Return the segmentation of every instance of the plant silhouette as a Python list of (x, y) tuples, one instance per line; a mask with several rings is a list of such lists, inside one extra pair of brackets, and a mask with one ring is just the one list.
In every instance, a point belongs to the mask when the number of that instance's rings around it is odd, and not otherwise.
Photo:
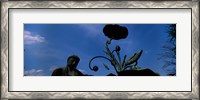
[[(106, 42), (106, 44), (104, 52), (108, 57), (102, 56), (96, 56), (91, 59), (89, 63), (89, 68), (94, 71), (98, 71), (98, 66), (95, 66), (91, 67), (91, 64), (94, 59), (99, 58), (103, 58), (109, 61), (114, 68), (118, 76), (158, 76), (159, 74), (152, 71), (152, 70), (145, 68), (142, 69), (142, 68), (137, 67), (138, 61), (139, 58), (141, 57), (143, 50), (140, 50), (132, 56), (127, 60), (126, 59), (127, 56), (125, 55), (122, 61), (120, 54), (121, 47), (118, 44), (112, 52), (109, 48), (110, 43), (111, 45), (112, 40), (116, 40), (125, 39), (128, 35), (128, 29), (126, 27), (115, 24), (106, 24), (103, 29), (104, 35), (108, 37), (109, 38)], [(104, 67), (108, 70), (109, 70), (109, 68), (107, 64), (103, 63)], [(107, 75), (109, 76), (113, 76), (116, 74), (111, 73)], [(119, 60), (117, 60), (117, 59), (114, 54), (115, 52)], [(127, 70), (128, 69), (130, 70)]]

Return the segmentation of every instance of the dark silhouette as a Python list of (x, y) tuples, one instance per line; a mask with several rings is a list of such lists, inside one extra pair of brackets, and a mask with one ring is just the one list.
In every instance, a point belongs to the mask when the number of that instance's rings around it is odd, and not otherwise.
[(111, 73), (106, 76), (117, 76), (115, 74)]
[(167, 33), (169, 36), (169, 38), (166, 44), (164, 45), (163, 45), (162, 49), (163, 47), (163, 51), (160, 55), (160, 58), (158, 59), (162, 59), (164, 62), (163, 69), (167, 71), (169, 76), (176, 76), (176, 68), (174, 67), (170, 68), (170, 66), (175, 66), (176, 64), (176, 24), (172, 24), (168, 26)]
[(78, 70), (76, 68), (80, 60), (81, 59), (77, 56), (75, 55), (71, 55), (73, 56), (68, 57), (67, 62), (67, 64), (65, 68), (58, 68), (53, 71), (52, 76), (83, 76), (83, 74)]
[[(112, 40), (116, 40), (125, 39), (128, 35), (128, 30), (126, 27), (115, 24), (106, 24), (103, 29), (104, 35), (108, 37), (109, 38), (106, 42), (106, 44), (104, 52), (107, 55), (105, 56), (96, 56), (91, 59), (89, 63), (89, 68), (94, 71), (98, 71), (98, 66), (96, 65), (92, 67), (91, 64), (94, 59), (101, 58), (105, 59), (110, 62), (110, 63), (116, 72), (116, 75), (112, 73), (111, 73), (106, 76), (159, 76), (159, 74), (154, 72), (151, 70), (146, 68), (144, 69), (139, 68), (137, 65), (138, 65), (138, 61), (142, 54), (143, 50), (140, 50), (132, 56), (127, 60), (126, 61), (126, 56), (125, 54), (122, 60), (120, 54), (121, 47), (118, 45), (116, 46), (114, 50), (111, 51), (109, 47), (109, 44), (110, 46)], [(104, 67), (108, 70), (110, 69), (108, 65), (104, 63), (103, 62)], [(131, 70), (126, 70), (129, 69)], [(116, 59), (118, 58), (118, 60)], [(117, 55), (117, 58), (116, 57)]]
[(136, 70), (138, 69), (128, 70), (122, 71), (117, 74), (120, 76), (161, 76), (157, 73), (156, 73), (151, 70), (147, 68), (143, 69)]
[(104, 35), (112, 39), (118, 40), (121, 39), (125, 39), (128, 35), (128, 29), (126, 27), (120, 26), (116, 24), (112, 25), (113, 24), (107, 24), (103, 29)]

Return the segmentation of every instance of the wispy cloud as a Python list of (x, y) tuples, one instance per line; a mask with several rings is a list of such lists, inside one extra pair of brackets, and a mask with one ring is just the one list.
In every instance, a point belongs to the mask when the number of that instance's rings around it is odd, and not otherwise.
[(26, 70), (24, 73), (25, 76), (42, 76), (44, 71), (41, 69), (32, 69), (30, 70)]
[(29, 44), (40, 43), (45, 41), (45, 38), (37, 34), (33, 34), (32, 32), (28, 31), (24, 31), (24, 38), (25, 44)]
[(84, 74), (88, 73), (86, 71), (82, 69), (77, 69)]
[(86, 31), (87, 31), (87, 35), (91, 36), (95, 36), (99, 35), (102, 31), (101, 25), (91, 25), (93, 24), (90, 25), (80, 24), (79, 27)]

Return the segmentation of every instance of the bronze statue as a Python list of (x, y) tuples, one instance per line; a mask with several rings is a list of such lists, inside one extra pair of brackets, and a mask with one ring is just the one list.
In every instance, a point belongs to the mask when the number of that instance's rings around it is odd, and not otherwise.
[(53, 71), (52, 76), (83, 76), (83, 74), (78, 70), (76, 68), (80, 60), (81, 59), (77, 56), (75, 55), (71, 55), (73, 56), (68, 57), (67, 62), (67, 64), (65, 68), (58, 68)]

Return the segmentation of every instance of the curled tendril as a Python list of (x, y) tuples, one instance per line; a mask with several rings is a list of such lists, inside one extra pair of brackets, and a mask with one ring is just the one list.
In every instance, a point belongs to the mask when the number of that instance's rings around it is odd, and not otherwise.
[(91, 69), (94, 71), (98, 71), (98, 66), (95, 66)]
[[(89, 65), (90, 70), (97, 71), (98, 71), (98, 66), (91, 67), (91, 63), (94, 59), (99, 58), (103, 58), (111, 62), (112, 62), (109, 58), (102, 56), (96, 56), (94, 57), (90, 60)], [(114, 65), (115, 70), (117, 71), (115, 72), (118, 72), (116, 68), (115, 67)]]

